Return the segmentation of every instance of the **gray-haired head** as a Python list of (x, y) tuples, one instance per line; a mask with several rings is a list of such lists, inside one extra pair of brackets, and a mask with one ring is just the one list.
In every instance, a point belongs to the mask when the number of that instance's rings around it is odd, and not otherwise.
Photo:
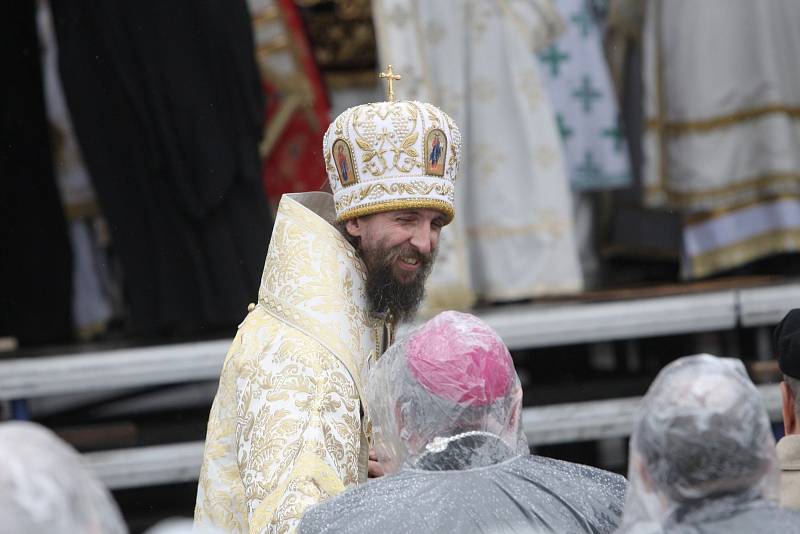
[(768, 417), (758, 392), (747, 376), (741, 361), (702, 355), (682, 359), (663, 369), (644, 398), (635, 432), (634, 443), (654, 484), (676, 501), (688, 500), (741, 491), (755, 486), (775, 461), (772, 452), (774, 444)]
[(677, 507), (689, 503), (705, 503), (731, 495), (752, 499), (775, 496), (777, 488), (777, 471), (773, 437), (768, 416), (759, 393), (747, 375), (741, 361), (707, 355), (683, 357), (665, 367), (656, 378), (643, 399), (637, 415), (630, 446), (629, 472), (630, 486), (624, 516), (624, 525), (635, 521), (659, 521)]

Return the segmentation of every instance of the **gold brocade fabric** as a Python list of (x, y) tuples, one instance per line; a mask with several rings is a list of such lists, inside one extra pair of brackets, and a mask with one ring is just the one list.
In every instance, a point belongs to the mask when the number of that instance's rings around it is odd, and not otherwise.
[(329, 222), (335, 217), (330, 193), (307, 193), (284, 196), (279, 206), (259, 292), (259, 301), (240, 327), (224, 363), (217, 394), (210, 415), (195, 512), (195, 523), (214, 527), (230, 533), (294, 532), (304, 509), (365, 479), (368, 446), (362, 417), (360, 372), (367, 359), (379, 356), (384, 325), (368, 315), (365, 292), (365, 268), (354, 250)]

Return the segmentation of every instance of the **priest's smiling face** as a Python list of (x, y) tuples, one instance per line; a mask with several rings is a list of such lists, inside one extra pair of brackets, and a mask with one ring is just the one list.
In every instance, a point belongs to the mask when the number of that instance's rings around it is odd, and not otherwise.
[(367, 291), (373, 313), (378, 314), (390, 312), (399, 320), (411, 319), (424, 295), (424, 284), (433, 264), (441, 230), (446, 220), (445, 215), (434, 209), (411, 209), (378, 213), (345, 221), (345, 229), (356, 245), (368, 269)]

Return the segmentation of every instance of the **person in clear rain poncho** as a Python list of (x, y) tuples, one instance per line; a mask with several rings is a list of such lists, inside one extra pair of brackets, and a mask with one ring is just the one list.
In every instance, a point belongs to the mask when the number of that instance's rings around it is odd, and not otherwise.
[(800, 532), (800, 514), (777, 507), (778, 475), (774, 440), (768, 416), (759, 393), (748, 377), (740, 360), (699, 355), (681, 358), (663, 369), (648, 390), (639, 409), (630, 444), (629, 467), (629, 487), (623, 517), (621, 532), (638, 533), (660, 532), (704, 534), (721, 533)]
[(107, 489), (82, 465), (80, 457), (72, 448), (47, 429), (36, 424), (25, 422), (5, 422), (0, 425), (0, 534), (124, 534), (128, 532), (115, 503)]
[(300, 533), (337, 532), (379, 532), (383, 534), (414, 532), (522, 532), (613, 532), (620, 518), (625, 488), (624, 477), (590, 467), (531, 455), (521, 428), (522, 391), (510, 354), (498, 335), (488, 325), (471, 315), (446, 311), (409, 333), (403, 340), (396, 343), (366, 372), (367, 407), (373, 427), (374, 443), (385, 476), (354, 488), (307, 511), (300, 524)]

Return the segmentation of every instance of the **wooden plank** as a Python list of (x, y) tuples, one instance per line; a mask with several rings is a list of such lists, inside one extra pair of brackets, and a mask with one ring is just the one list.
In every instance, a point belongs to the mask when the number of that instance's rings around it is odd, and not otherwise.
[[(635, 414), (641, 397), (625, 398), (524, 408), (522, 420), (525, 433), (532, 446), (625, 437), (629, 436), (633, 427)], [(203, 453), (203, 441), (187, 443), (144, 447), (83, 454), (87, 466), (111, 489), (118, 489), (194, 481), (198, 479)], [(773, 384), (758, 386), (771, 420), (776, 422), (781, 420), (781, 399), (778, 385)]]
[(742, 289), (738, 293), (738, 302), (740, 322), (742, 326), (748, 327), (769, 326), (776, 325), (785, 315), (791, 309), (800, 307), (800, 283), (793, 283), (776, 286)]

